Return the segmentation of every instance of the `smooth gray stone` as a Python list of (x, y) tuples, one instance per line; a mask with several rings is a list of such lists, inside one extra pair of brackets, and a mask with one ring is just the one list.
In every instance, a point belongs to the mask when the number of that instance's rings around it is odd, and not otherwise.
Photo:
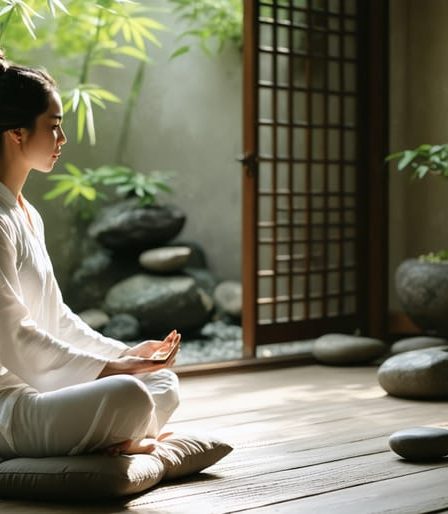
[(391, 347), (391, 354), (397, 354), (409, 351), (444, 346), (448, 345), (448, 341), (442, 338), (425, 336), (419, 336), (415, 337), (407, 338), (396, 341)]
[(405, 311), (415, 323), (429, 333), (441, 336), (448, 336), (448, 265), (445, 261), (437, 263), (422, 261), (418, 259), (407, 259), (400, 264), (395, 275), (395, 286), (398, 297)]
[(213, 275), (213, 273), (206, 269), (191, 267), (187, 267), (183, 269), (182, 273), (194, 279), (198, 286), (202, 289), (211, 297), (213, 297), (213, 293), (218, 283), (218, 279)]
[(174, 328), (180, 331), (190, 331), (201, 327), (207, 322), (213, 306), (211, 298), (202, 290), (198, 288), (193, 278), (182, 276), (163, 276), (138, 274), (120, 282), (111, 288), (107, 294), (104, 309), (111, 314), (126, 313), (135, 316), (139, 321), (143, 334), (153, 337), (157, 334), (161, 335)]
[(90, 310), (83, 311), (79, 313), (79, 317), (93, 329), (96, 330), (100, 329), (108, 323), (110, 319), (108, 315), (105, 312), (98, 309), (88, 309)]
[(77, 312), (101, 306), (108, 290), (116, 283), (128, 276), (138, 273), (140, 268), (135, 258), (130, 258), (124, 255), (114, 255), (111, 251), (104, 249), (94, 249), (92, 253), (84, 257), (79, 266), (74, 272), (69, 282), (64, 295), (68, 305)]
[(186, 265), (186, 267), (191, 268), (198, 268), (205, 269), (208, 267), (205, 252), (201, 245), (199, 243), (190, 241), (185, 241), (176, 239), (169, 242), (165, 246), (181, 246), (190, 248), (191, 252), (190, 256)]
[(143, 250), (162, 245), (176, 237), (183, 227), (186, 219), (185, 214), (177, 207), (165, 205), (161, 206), (141, 206), (138, 199), (132, 198), (101, 209), (95, 219), (88, 228), (88, 235), (101, 243), (105, 247), (119, 251), (120, 250), (128, 252), (133, 249)]
[(321, 363), (333, 365), (346, 365), (363, 364), (371, 362), (382, 356), (386, 352), (388, 348), (386, 344), (378, 339), (340, 334), (327, 334), (317, 339), (313, 346), (313, 355)]
[(218, 284), (214, 291), (213, 297), (217, 307), (226, 314), (236, 318), (240, 318), (242, 311), (242, 284), (237, 281), (232, 281), (224, 281)]
[(140, 334), (140, 326), (138, 321), (135, 317), (128, 314), (115, 314), (110, 320), (108, 324), (104, 327), (103, 332), (104, 335), (121, 341), (132, 341), (138, 338)]
[(151, 271), (164, 273), (168, 273), (182, 270), (186, 265), (191, 254), (191, 249), (187, 247), (175, 246), (157, 248), (145, 251), (139, 257), (139, 263), (144, 268)]
[(448, 398), (448, 347), (424, 349), (407, 352), (392, 356), (383, 363), (378, 370), (378, 379), (381, 386), (391, 395), (404, 398), (417, 399), (444, 399)]
[(443, 428), (431, 427), (416, 427), (401, 430), (392, 434), (389, 439), (389, 445), (392, 450), (403, 458), (414, 461), (433, 461), (442, 458), (448, 454), (448, 430)]

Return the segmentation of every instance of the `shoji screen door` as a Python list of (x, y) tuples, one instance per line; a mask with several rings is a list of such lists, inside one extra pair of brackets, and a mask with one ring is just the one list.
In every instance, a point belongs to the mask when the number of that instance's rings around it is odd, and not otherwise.
[[(245, 81), (244, 98), (245, 120), (243, 172), (244, 202), (243, 268), (244, 300), (244, 333), (247, 356), (252, 355), (256, 344), (310, 338), (326, 332), (367, 332), (372, 325), (378, 300), (371, 302), (368, 295), (383, 295), (383, 288), (375, 287), (375, 281), (385, 279), (383, 252), (375, 250), (373, 240), (385, 235), (385, 226), (378, 225), (384, 212), (378, 216), (385, 192), (382, 164), (385, 116), (374, 111), (386, 102), (385, 95), (378, 96), (378, 85), (384, 84), (384, 74), (375, 73), (375, 68), (383, 70), (383, 60), (374, 57), (386, 51), (378, 37), (384, 37), (385, 7), (384, 1), (354, 0), (245, 0)], [(375, 251), (377, 255), (377, 277), (372, 277)]]

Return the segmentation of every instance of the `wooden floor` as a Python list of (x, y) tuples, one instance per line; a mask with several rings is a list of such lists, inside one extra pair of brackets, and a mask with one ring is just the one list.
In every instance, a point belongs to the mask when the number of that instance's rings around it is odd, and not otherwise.
[(278, 513), (348, 514), (448, 512), (448, 461), (425, 464), (413, 464), (400, 459), (388, 449), (387, 439), (392, 432), (402, 428), (421, 425), (448, 426), (447, 403), (405, 401), (386, 396), (376, 382), (376, 368), (334, 368), (313, 365), (293, 368), (235, 373), (182, 379), (182, 403), (170, 427), (178, 431), (206, 430), (233, 444), (236, 449), (220, 463), (192, 479), (170, 484), (162, 484), (147, 493), (120, 503), (82, 507), (18, 502), (0, 502), (0, 511), (10, 514), (115, 513), (143, 514), (192, 513), (198, 514), (244, 512), (265, 514)]

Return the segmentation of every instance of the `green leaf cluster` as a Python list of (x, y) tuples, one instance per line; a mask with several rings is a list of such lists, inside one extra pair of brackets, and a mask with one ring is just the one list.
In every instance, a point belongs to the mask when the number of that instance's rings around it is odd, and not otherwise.
[(448, 177), (448, 144), (435, 145), (423, 144), (412, 150), (406, 150), (388, 155), (385, 161), (398, 160), (397, 167), (399, 171), (410, 170), (413, 178), (423, 179), (428, 174), (440, 175), (444, 177)]
[(172, 175), (166, 172), (154, 171), (145, 173), (137, 171), (125, 166), (104, 165), (96, 169), (86, 168), (82, 169), (68, 162), (65, 166), (67, 173), (49, 175), (49, 180), (56, 183), (52, 189), (44, 195), (44, 199), (51, 200), (63, 196), (65, 205), (69, 205), (83, 199), (92, 202), (99, 198), (105, 200), (109, 197), (108, 192), (112, 189), (115, 196), (122, 197), (134, 196), (140, 199), (141, 205), (147, 206), (156, 204), (160, 195), (164, 193), (171, 193), (172, 189), (169, 183)]
[(437, 252), (431, 252), (427, 254), (419, 256), (419, 260), (423, 262), (438, 263), (448, 263), (448, 250), (441, 250)]
[(5, 48), (9, 58), (25, 63), (32, 58), (32, 51), (44, 47), (50, 50), (54, 60), (53, 70), (59, 66), (57, 75), (64, 87), (62, 94), (68, 100), (66, 104), (75, 116), (77, 123), (77, 138), (80, 142), (87, 133), (90, 144), (95, 144), (94, 110), (98, 107), (105, 108), (107, 102), (116, 102), (120, 100), (104, 84), (92, 85), (89, 78), (93, 69), (103, 67), (119, 69), (123, 67), (123, 57), (135, 59), (146, 63), (150, 62), (148, 55), (150, 45), (157, 47), (161, 45), (156, 33), (167, 28), (150, 15), (150, 9), (135, 1), (127, 0), (101, 0), (94, 2), (85, 0), (38, 0), (0, 0), (0, 43)]
[[(240, 48), (242, 47), (243, 17), (243, 4), (242, 0), (169, 0), (175, 7), (174, 12), (178, 14), (180, 18), (186, 22), (189, 28), (179, 36), (179, 40), (191, 35), (198, 40), (201, 48), (210, 55), (213, 51), (221, 52), (227, 42), (234, 44)], [(184, 45), (177, 49), (171, 56), (174, 57), (181, 55), (189, 51), (190, 45)]]

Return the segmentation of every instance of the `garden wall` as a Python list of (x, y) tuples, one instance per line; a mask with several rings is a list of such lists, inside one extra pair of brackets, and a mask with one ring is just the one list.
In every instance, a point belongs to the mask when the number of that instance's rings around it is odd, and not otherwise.
[[(242, 54), (238, 49), (229, 47), (219, 56), (207, 56), (193, 40), (191, 52), (170, 61), (169, 56), (181, 43), (175, 41), (176, 34), (181, 33), (181, 26), (168, 12), (154, 15), (174, 32), (159, 33), (162, 49), (154, 49), (151, 56), (156, 63), (148, 68), (143, 89), (132, 122), (128, 146), (122, 161), (140, 171), (167, 170), (177, 172), (174, 183), (175, 193), (169, 200), (183, 209), (187, 215), (187, 224), (180, 238), (199, 243), (207, 253), (210, 269), (222, 279), (239, 279), (241, 255), (241, 170), (235, 156), (241, 153), (242, 143)], [(50, 187), (46, 179), (35, 174), (27, 187), (27, 194), (41, 212), (46, 224), (48, 246), (60, 281), (64, 285), (77, 254), (78, 243), (74, 235), (73, 218), (69, 209), (63, 208), (61, 201), (47, 202), (42, 200), (42, 194)], [(64, 149), (64, 156), (54, 172), (63, 170), (63, 161), (71, 161), (77, 164), (92, 167), (114, 162), (119, 128), (123, 120), (116, 115), (120, 110), (112, 105), (106, 112), (99, 112), (97, 119), (97, 145), (91, 148), (86, 144), (78, 146), (73, 138)], [(132, 61), (128, 78), (117, 80), (118, 73), (105, 70), (109, 89), (120, 96), (126, 94), (136, 66)], [(73, 134), (70, 123), (67, 119), (66, 127)], [(167, 2), (160, 2), (161, 7), (167, 8)]]
[[(418, 0), (394, 0), (390, 2), (391, 12), (391, 31), (390, 46), (391, 52), (390, 75), (391, 90), (390, 127), (390, 150), (394, 151), (417, 146), (423, 143), (446, 143), (448, 139), (448, 62), (447, 57), (448, 37), (446, 31), (448, 20), (448, 3), (444, 0), (432, 0), (425, 2)], [(391, 307), (397, 306), (393, 286), (393, 272), (402, 259), (441, 249), (448, 248), (448, 181), (435, 177), (431, 177), (422, 181), (409, 182), (408, 176), (399, 176), (395, 169), (391, 169), (390, 182), (390, 233)]]

